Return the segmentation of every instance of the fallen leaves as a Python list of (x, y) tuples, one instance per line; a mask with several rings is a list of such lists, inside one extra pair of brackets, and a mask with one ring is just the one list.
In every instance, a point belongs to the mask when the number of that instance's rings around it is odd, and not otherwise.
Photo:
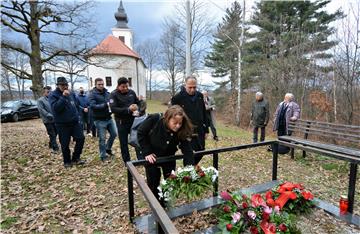
[[(97, 138), (86, 138), (83, 157), (88, 163), (84, 166), (74, 167), (68, 170), (63, 169), (61, 154), (53, 155), (47, 147), (48, 141), (45, 128), (39, 119), (0, 124), (2, 128), (1, 185), (1, 233), (10, 233), (37, 232), (44, 233), (134, 233), (134, 227), (129, 221), (127, 195), (127, 173), (120, 158), (120, 152), (118, 140), (114, 143), (113, 150), (116, 156), (116, 160), (109, 164), (103, 164), (99, 159)], [(304, 161), (298, 155), (294, 161), (288, 155), (280, 156), (278, 171), (279, 178), (295, 182), (301, 182), (317, 196), (337, 205), (340, 194), (347, 194), (348, 172), (339, 166), (332, 170), (326, 170), (320, 164), (338, 163), (338, 161), (325, 158), (318, 159), (310, 154)], [(263, 146), (255, 149), (249, 149), (236, 152), (219, 154), (220, 177), (219, 190), (235, 190), (271, 180), (272, 155)], [(322, 211), (317, 211), (313, 216), (302, 218), (304, 233), (330, 233), (334, 230), (354, 232), (359, 230), (333, 218)], [(199, 212), (195, 210), (191, 216), (183, 217), (174, 220), (176, 226), (183, 234), (205, 229), (216, 224), (216, 219), (210, 210)], [(207, 140), (207, 148), (217, 148), (249, 143), (251, 139), (242, 137), (221, 137), (222, 129), (219, 129), (220, 141)], [(149, 213), (149, 207), (138, 187), (134, 185), (136, 212), (137, 216)], [(201, 162), (204, 166), (212, 165), (211, 157), (206, 156)], [(360, 205), (358, 201), (355, 205), (355, 213), (360, 215)], [(356, 201), (360, 200), (360, 190), (356, 189)], [(203, 196), (209, 197), (211, 192)], [(307, 224), (311, 220), (320, 219)], [(356, 186), (359, 188), (359, 178)], [(144, 170), (139, 168), (143, 175)]]

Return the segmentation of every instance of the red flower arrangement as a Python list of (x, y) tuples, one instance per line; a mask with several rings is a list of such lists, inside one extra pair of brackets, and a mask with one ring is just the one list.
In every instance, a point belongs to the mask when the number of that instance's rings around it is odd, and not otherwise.
[(301, 233), (294, 224), (295, 215), (310, 209), (314, 205), (312, 201), (313, 196), (310, 192), (305, 190), (301, 184), (295, 184), (286, 182), (265, 193), (265, 200), (261, 194), (253, 194), (250, 198), (243, 194), (231, 193), (224, 191), (220, 193), (220, 197), (224, 200), (224, 204), (216, 211), (219, 218), (219, 227), (223, 233), (240, 233), (248, 229), (251, 234), (260, 234), (295, 233)]

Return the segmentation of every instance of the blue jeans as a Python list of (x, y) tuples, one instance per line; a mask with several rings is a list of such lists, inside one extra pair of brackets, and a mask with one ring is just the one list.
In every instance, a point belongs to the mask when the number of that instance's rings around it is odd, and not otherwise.
[[(94, 123), (96, 127), (98, 132), (99, 144), (100, 158), (104, 160), (107, 156), (106, 155), (106, 151), (110, 151), (112, 147), (114, 141), (117, 135), (116, 130), (115, 124), (112, 118), (108, 120), (95, 120)], [(107, 142), (106, 141), (106, 131), (108, 131), (110, 135), (110, 136)]]

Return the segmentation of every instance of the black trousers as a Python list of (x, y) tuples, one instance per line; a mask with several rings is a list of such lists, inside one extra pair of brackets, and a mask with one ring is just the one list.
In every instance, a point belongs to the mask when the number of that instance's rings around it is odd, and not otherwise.
[(122, 158), (125, 163), (128, 161), (130, 161), (130, 157), (128, 145), (128, 136), (129, 136), (132, 124), (132, 122), (126, 123), (120, 123), (120, 121), (118, 120), (116, 120), (116, 124), (118, 133), (119, 140), (120, 142), (120, 146)]
[[(196, 134), (198, 135), (193, 136), (191, 140), (192, 149), (196, 152), (197, 151), (201, 151), (205, 150), (205, 131), (200, 131)], [(196, 165), (201, 161), (202, 157), (203, 156), (195, 156), (194, 161), (195, 165)]]
[[(259, 127), (254, 127), (253, 130), (253, 143), (259, 142), (258, 141), (258, 131)], [(261, 133), (260, 138), (260, 142), (263, 142), (265, 139), (265, 127), (260, 127), (261, 132), (260, 135)]]
[[(80, 156), (82, 152), (85, 138), (83, 132), (82, 126), (81, 123), (77, 122), (78, 123), (62, 124), (56, 124), (56, 127), (58, 131), (59, 135), (59, 141), (60, 141), (63, 158), (64, 164), (70, 164), (71, 162), (75, 162), (79, 160), (80, 160)], [(73, 153), (71, 158), (69, 146), (71, 138), (72, 137), (75, 142), (74, 152)]]
[(160, 184), (161, 174), (161, 169), (163, 173), (163, 176), (165, 179), (169, 177), (171, 173), (172, 169), (173, 170), (175, 171), (176, 165), (176, 161), (172, 161), (172, 162), (163, 163), (155, 165), (152, 165), (146, 166), (145, 170), (146, 170), (147, 183), (150, 189), (153, 193), (162, 206), (164, 206), (164, 202), (163, 200), (159, 198), (158, 192), (159, 192), (157, 188)]
[(58, 150), (59, 148), (57, 142), (56, 143), (57, 131), (54, 123), (44, 123), (45, 127), (46, 127), (47, 133), (49, 137), (49, 148), (53, 149), (54, 150)]

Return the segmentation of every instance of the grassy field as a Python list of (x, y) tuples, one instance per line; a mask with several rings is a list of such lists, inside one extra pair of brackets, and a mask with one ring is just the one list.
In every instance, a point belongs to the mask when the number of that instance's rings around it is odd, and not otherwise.
[[(39, 119), (34, 119), (15, 123), (1, 123), (1, 233), (134, 233), (134, 228), (128, 218), (127, 189), (127, 172), (120, 155), (119, 143), (117, 139), (113, 147), (116, 157), (114, 161), (104, 164), (99, 160), (98, 149), (98, 138), (86, 137), (82, 158), (88, 160), (86, 165), (72, 168), (67, 170), (63, 168), (61, 154), (52, 155), (47, 147), (48, 140), (44, 126)], [(348, 164), (316, 155), (310, 154), (306, 159), (302, 159), (300, 150), (293, 161), (288, 155), (280, 156), (278, 171), (279, 179), (302, 183), (318, 197), (337, 205), (341, 194), (347, 194), (348, 174)], [(219, 190), (236, 190), (271, 180), (271, 170), (272, 154), (262, 147), (228, 153), (220, 154), (219, 171)], [(304, 233), (359, 233), (360, 230), (337, 220), (320, 210), (315, 209), (314, 214), (299, 218), (299, 224)], [(251, 132), (219, 122), (217, 126), (220, 139), (219, 143), (209, 138), (206, 143), (207, 149), (211, 149), (250, 143), (251, 139)], [(181, 233), (190, 233), (205, 227), (210, 222), (205, 215), (199, 213), (202, 218), (186, 217), (175, 221), (177, 227)], [(136, 209), (136, 216), (149, 212), (149, 208), (143, 198), (140, 190), (136, 187), (135, 191)], [(148, 113), (163, 112), (167, 107), (155, 101), (148, 101)], [(355, 214), (360, 215), (359, 190), (360, 181), (358, 176), (355, 209)], [(211, 157), (204, 157), (201, 165), (211, 165)], [(135, 159), (133, 149), (131, 158)]]

